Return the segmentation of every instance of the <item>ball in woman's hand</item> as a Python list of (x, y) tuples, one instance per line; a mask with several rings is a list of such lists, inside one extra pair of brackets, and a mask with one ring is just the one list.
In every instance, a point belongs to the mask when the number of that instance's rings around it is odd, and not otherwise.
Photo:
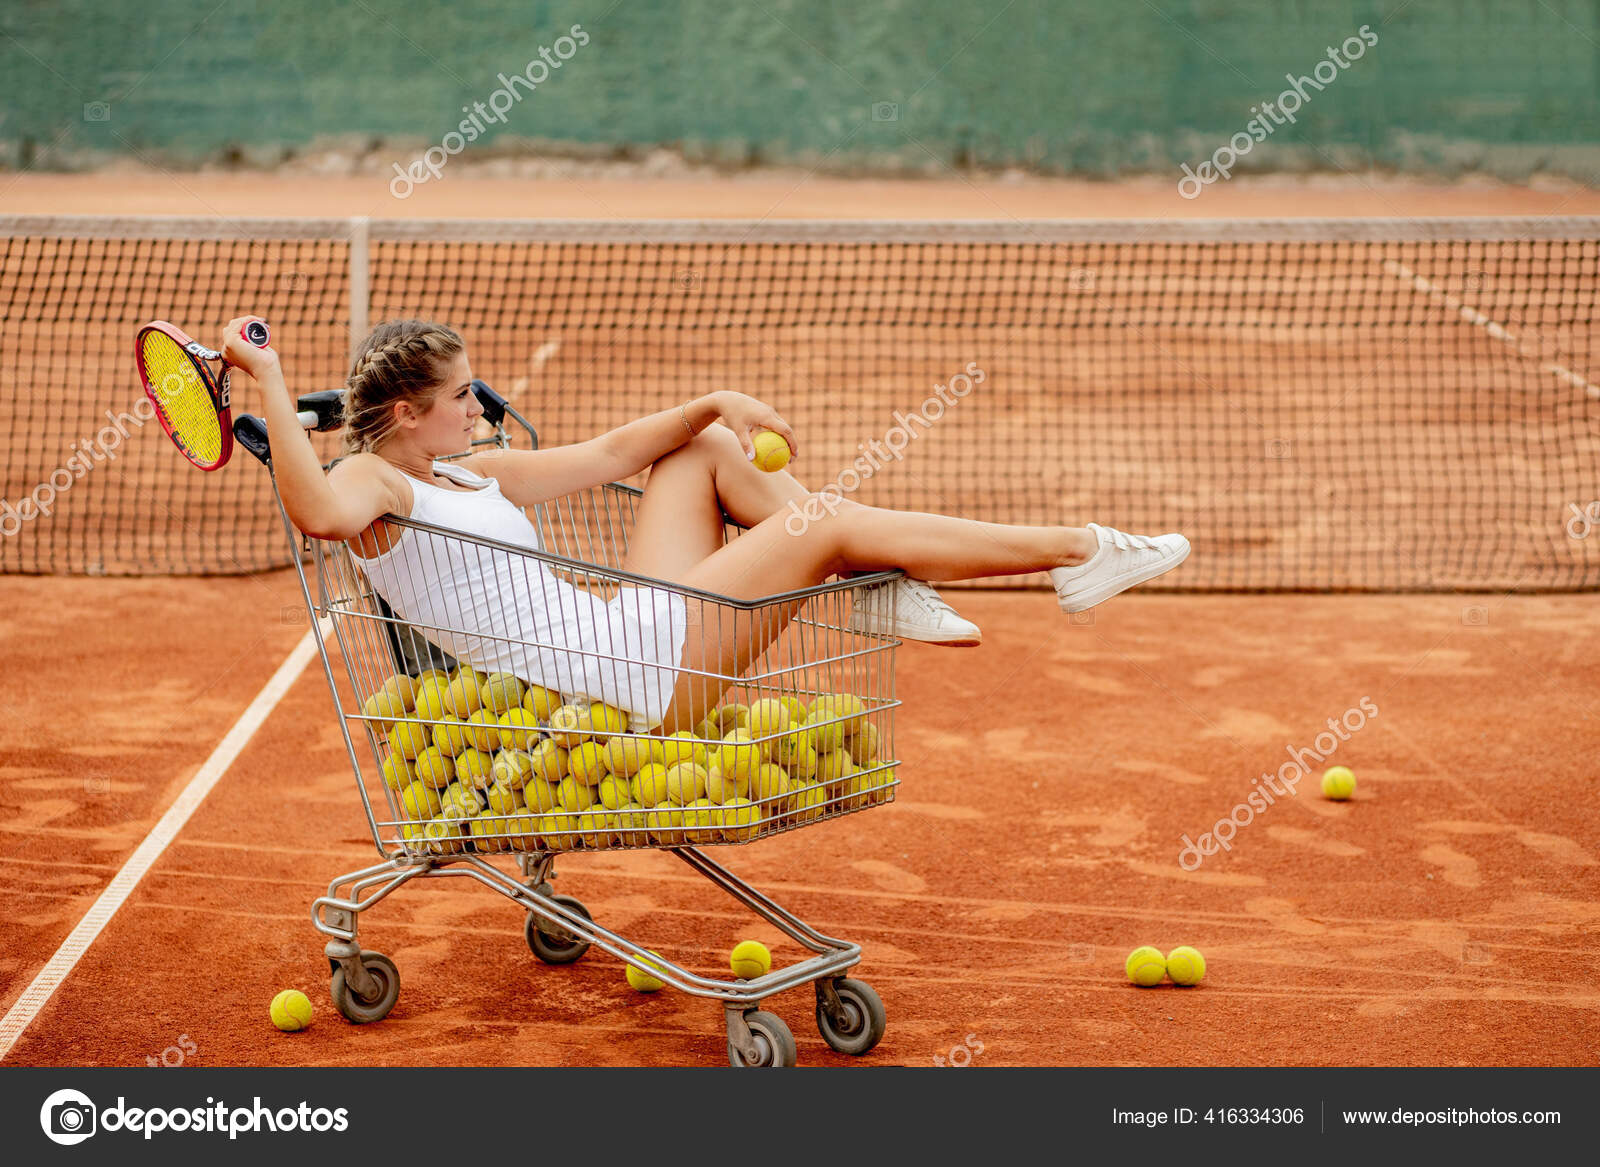
[(768, 472), (775, 472), (784, 468), (790, 460), (790, 449), (784, 437), (773, 430), (761, 430), (754, 435), (753, 444), (755, 455), (752, 463), (762, 470)]

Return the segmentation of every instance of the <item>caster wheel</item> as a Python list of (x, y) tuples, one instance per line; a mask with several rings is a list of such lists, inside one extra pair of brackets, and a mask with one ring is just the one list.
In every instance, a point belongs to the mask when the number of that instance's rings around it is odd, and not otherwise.
[[(571, 963), (582, 957), (591, 946), (591, 941), (575, 936), (564, 928), (557, 926), (530, 912), (525, 923), (525, 935), (530, 948), (537, 957), (546, 963), (556, 965)], [(586, 920), (592, 920), (591, 915), (580, 901), (573, 896), (555, 895), (550, 898)]]
[(864, 981), (841, 977), (833, 982), (833, 987), (839, 998), (843, 1015), (837, 1025), (830, 1019), (819, 995), (816, 1015), (820, 1034), (834, 1051), (856, 1056), (863, 1055), (876, 1046), (885, 1033), (887, 1024), (885, 1008), (878, 994)]
[(797, 1047), (791, 1031), (782, 1019), (771, 1013), (757, 1010), (744, 1015), (744, 1021), (748, 1026), (759, 1052), (757, 1059), (750, 1062), (730, 1041), (728, 1048), (730, 1065), (737, 1068), (754, 1067), (794, 1067), (797, 1062)]
[(335, 967), (332, 974), (330, 991), (334, 1007), (351, 1022), (361, 1024), (379, 1021), (388, 1015), (397, 1001), (400, 989), (400, 980), (397, 968), (389, 958), (377, 952), (363, 951), (360, 956), (364, 967), (377, 984), (372, 997), (362, 997), (347, 986), (343, 967)]

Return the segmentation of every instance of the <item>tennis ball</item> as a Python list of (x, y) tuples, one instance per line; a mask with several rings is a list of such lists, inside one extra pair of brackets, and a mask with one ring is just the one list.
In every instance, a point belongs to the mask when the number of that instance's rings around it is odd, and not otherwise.
[(368, 697), (363, 704), (363, 713), (368, 718), (398, 719), (404, 716), (408, 711), (404, 701), (396, 694), (385, 689), (381, 689)]
[(524, 801), (530, 811), (542, 813), (554, 810), (559, 805), (559, 786), (534, 777), (521, 787), (521, 793)]
[(499, 715), (492, 709), (487, 706), (471, 713), (461, 731), (467, 742), (475, 749), (492, 752), (500, 747), (500, 726)]
[(415, 779), (414, 771), (410, 761), (401, 753), (391, 750), (384, 762), (382, 770), (385, 783), (392, 789), (402, 789)]
[(763, 471), (771, 473), (782, 469), (788, 464), (790, 457), (790, 448), (785, 438), (773, 430), (760, 430), (753, 437), (752, 444), (754, 451), (753, 464)]
[(494, 758), (491, 754), (476, 749), (468, 748), (455, 758), (456, 779), (464, 784), (479, 787), (487, 786), (493, 779)]
[(828, 795), (826, 787), (818, 782), (802, 786), (793, 794), (792, 801), (794, 815), (798, 822), (813, 821), (822, 817), (828, 809)]
[(570, 750), (590, 737), (586, 711), (575, 705), (569, 704), (556, 709), (550, 716), (548, 723), (550, 736), (558, 746)]
[(497, 819), (480, 816), (470, 819), (469, 831), (477, 851), (484, 852), (505, 849), (503, 840)]
[(532, 758), (527, 752), (516, 750), (502, 750), (493, 757), (490, 774), (490, 780), (495, 783), (518, 789), (523, 787), (533, 772)]
[(562, 697), (558, 692), (536, 685), (529, 685), (523, 699), (523, 706), (528, 712), (532, 713), (539, 722), (545, 722), (557, 708), (563, 704)]
[(1166, 961), (1159, 950), (1151, 946), (1141, 946), (1132, 951), (1125, 961), (1125, 972), (1130, 982), (1141, 987), (1150, 987), (1160, 983), (1167, 971)]
[(569, 833), (576, 828), (576, 814), (563, 809), (538, 815), (539, 827), (539, 836), (544, 848), (553, 851), (566, 850), (575, 845), (576, 839)]
[(718, 836), (716, 820), (718, 807), (708, 799), (700, 798), (684, 806), (683, 817), (687, 842), (696, 843), (716, 842)]
[(752, 777), (750, 785), (750, 799), (762, 805), (763, 817), (775, 817), (787, 809), (790, 783), (787, 773), (778, 765), (771, 763), (762, 763)]
[(420, 672), (415, 678), (416, 690), (420, 691), (421, 687), (431, 681), (436, 680), (447, 686), (452, 678), (446, 670), (435, 668)]
[(758, 831), (759, 809), (746, 798), (734, 798), (720, 808), (716, 825), (720, 827), (724, 837), (732, 842), (743, 842), (754, 838)]
[(596, 807), (578, 814), (574, 825), (576, 830), (583, 833), (579, 836), (583, 844), (591, 848), (601, 848), (611, 845), (611, 833), (608, 821), (609, 817), (603, 809)]
[(866, 716), (869, 711), (867, 705), (858, 697), (848, 694), (829, 694), (819, 698), (811, 705), (811, 714), (826, 712), (829, 718), (845, 718), (840, 724), (840, 729), (845, 738), (853, 738), (866, 723)]
[(488, 812), (498, 815), (510, 815), (524, 809), (525, 805), (520, 791), (508, 787), (495, 785), (489, 788), (487, 796)]
[(789, 774), (792, 780), (809, 781), (817, 776), (819, 761), (818, 753), (805, 741), (799, 741), (791, 736), (779, 740), (775, 743), (771, 752), (772, 760), (783, 767)]
[(455, 768), (453, 759), (436, 747), (430, 747), (421, 752), (417, 757), (414, 764), (414, 772), (417, 779), (436, 789), (441, 789), (449, 785), (455, 778)]
[(591, 786), (596, 785), (608, 772), (604, 760), (605, 747), (595, 741), (583, 741), (569, 751), (567, 762), (569, 775), (584, 784)]
[(606, 775), (596, 786), (596, 795), (602, 806), (611, 811), (616, 811), (631, 801), (632, 795), (631, 785), (627, 779), (616, 775)]
[(1349, 768), (1342, 766), (1334, 766), (1326, 770), (1321, 780), (1321, 791), (1325, 798), (1341, 801), (1351, 798), (1355, 788), (1355, 776)]
[(856, 769), (848, 753), (842, 748), (819, 754), (814, 777), (817, 781), (832, 784), (841, 781)]
[(627, 713), (616, 707), (597, 702), (590, 705), (588, 712), (588, 724), (595, 736), (596, 740), (603, 743), (613, 734), (624, 732), (628, 729), (629, 719)]
[(537, 830), (537, 822), (535, 816), (526, 809), (505, 817), (502, 834), (507, 838), (511, 851), (528, 851), (537, 849), (534, 837)]
[(446, 816), (442, 814), (432, 819), (423, 826), (422, 836), (432, 852), (439, 854), (452, 854), (460, 852), (463, 848), (460, 837), (459, 818)]
[(700, 742), (696, 741), (693, 733), (685, 730), (676, 732), (659, 741), (658, 756), (657, 760), (669, 768), (680, 763), (692, 763), (704, 769), (708, 769), (708, 758), (706, 746)]
[(735, 780), (747, 783), (763, 760), (761, 747), (753, 743), (748, 732), (744, 730), (733, 730), (725, 736), (723, 745), (716, 755), (715, 763), (722, 772)]
[(464, 674), (451, 683), (445, 693), (445, 702), (447, 710), (463, 721), (482, 706), (481, 693), (481, 683), (473, 676)]
[(716, 743), (721, 741), (723, 734), (717, 714), (713, 712), (695, 726), (693, 736), (700, 741), (711, 744), (708, 748), (714, 749)]
[(646, 809), (631, 801), (621, 806), (608, 817), (608, 824), (617, 834), (620, 842), (627, 846), (641, 846), (649, 844), (649, 838), (645, 829)]
[(560, 782), (558, 792), (558, 800), (562, 808), (576, 812), (590, 809), (596, 802), (594, 788), (569, 775)]
[[(626, 966), (625, 976), (628, 984), (640, 993), (653, 993), (665, 987), (665, 983), (650, 973), (630, 963)], [(646, 966), (661, 971), (661, 966), (649, 961), (642, 961)], [(655, 951), (650, 951), (649, 955), (655, 957), (658, 961), (663, 959)]]
[(699, 766), (692, 763), (673, 765), (665, 770), (666, 797), (672, 802), (683, 806), (703, 797), (706, 791), (707, 772)]
[(548, 738), (539, 740), (532, 748), (530, 752), (531, 775), (547, 782), (557, 783), (567, 776), (568, 753)]
[(791, 728), (792, 720), (788, 707), (779, 699), (765, 699), (754, 702), (749, 708), (745, 728), (752, 739), (760, 739), (783, 733)]
[(880, 739), (878, 727), (870, 721), (862, 725), (851, 740), (848, 749), (853, 761), (864, 766), (877, 760)]
[(614, 775), (626, 778), (631, 777), (647, 764), (657, 760), (656, 739), (645, 737), (626, 737), (614, 736), (602, 747), (602, 758), (605, 768)]
[(843, 796), (843, 806), (849, 810), (860, 809), (875, 802), (884, 801), (879, 796), (881, 792), (876, 789), (883, 779), (881, 771), (864, 771), (852, 765), (849, 772), (833, 789), (835, 794)]
[(810, 743), (819, 755), (842, 749), (844, 745), (844, 735), (840, 723), (832, 720), (834, 715), (831, 710), (814, 705), (801, 726), (809, 735)]
[(401, 792), (400, 802), (408, 818), (415, 821), (424, 821), (439, 813), (442, 808), (442, 800), (438, 791), (421, 782), (413, 782)]
[(393, 694), (399, 698), (408, 711), (414, 708), (416, 691), (419, 683), (418, 679), (403, 673), (391, 675), (379, 689)]
[(278, 993), (272, 1000), (270, 1007), (270, 1016), (273, 1024), (279, 1029), (286, 1032), (294, 1032), (302, 1030), (309, 1026), (312, 1018), (312, 1006), (306, 995), (302, 991), (290, 989)]
[(482, 812), (485, 807), (485, 797), (474, 788), (454, 784), (447, 790), (443, 799), (443, 807), (440, 813), (448, 814), (453, 807), (456, 813), (453, 817), (470, 818)]
[(721, 731), (717, 736), (722, 737), (733, 730), (743, 728), (746, 724), (748, 716), (748, 706), (736, 703), (729, 703), (718, 708), (714, 713)]
[(666, 802), (646, 813), (646, 825), (654, 842), (664, 846), (681, 846), (685, 841), (684, 833), (685, 819), (683, 809)]
[(415, 759), (421, 751), (428, 747), (429, 743), (428, 727), (416, 721), (408, 721), (395, 724), (390, 731), (388, 739), (392, 749), (406, 759)]
[(652, 762), (639, 770), (631, 779), (631, 791), (635, 802), (644, 807), (655, 807), (668, 798), (667, 772), (664, 766)]
[(439, 724), (432, 727), (432, 743), (448, 756), (455, 757), (467, 748), (468, 742), (463, 722), (453, 714), (445, 714)]
[(1181, 946), (1174, 949), (1167, 955), (1165, 963), (1166, 971), (1176, 985), (1191, 986), (1198, 984), (1204, 977), (1206, 969), (1204, 957), (1198, 950), (1188, 946)]
[(733, 777), (724, 775), (720, 769), (714, 767), (708, 771), (706, 783), (706, 797), (714, 803), (724, 804), (737, 797), (748, 796), (749, 790), (748, 778), (742, 783)]
[(525, 692), (524, 682), (513, 674), (506, 672), (496, 672), (489, 675), (479, 690), (479, 706), (498, 716), (522, 704)]
[(790, 714), (791, 723), (799, 725), (804, 721), (807, 714), (807, 705), (801, 698), (795, 695), (785, 695), (778, 699), (784, 703)]
[(449, 711), (447, 701), (448, 683), (434, 678), (424, 683), (417, 689), (415, 701), (415, 710), (419, 717), (426, 721), (436, 721)]
[(772, 957), (768, 948), (757, 940), (745, 940), (738, 943), (733, 949), (730, 955), (730, 968), (738, 979), (751, 980), (770, 972), (772, 965)]
[(871, 779), (866, 797), (867, 805), (878, 805), (893, 801), (896, 782), (896, 765), (880, 768), (874, 767), (874, 772), (869, 775)]
[(523, 707), (517, 707), (500, 716), (499, 745), (505, 749), (533, 750), (535, 742), (539, 741), (538, 722), (534, 715)]

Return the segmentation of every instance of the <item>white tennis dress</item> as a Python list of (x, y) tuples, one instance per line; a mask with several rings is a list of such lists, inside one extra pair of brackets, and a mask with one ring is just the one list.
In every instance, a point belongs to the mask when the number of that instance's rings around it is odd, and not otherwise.
[[(391, 549), (371, 559), (355, 556), (376, 591), (402, 619), (455, 658), (485, 672), (507, 672), (570, 697), (580, 695), (630, 711), (636, 730), (660, 725), (675, 684), (686, 633), (685, 598), (667, 589), (626, 586), (609, 602), (557, 578), (544, 561), (432, 533), (405, 528)], [(473, 490), (459, 493), (413, 478), (413, 520), (534, 550), (543, 550), (537, 531), (522, 509), (503, 496), (498, 481), (443, 462), (434, 462), (434, 472)]]

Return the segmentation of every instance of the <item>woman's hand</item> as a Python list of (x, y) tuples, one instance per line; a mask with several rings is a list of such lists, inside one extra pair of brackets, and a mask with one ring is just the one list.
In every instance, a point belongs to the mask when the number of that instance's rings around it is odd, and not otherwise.
[(221, 352), (228, 364), (243, 370), (258, 381), (279, 365), (279, 356), (271, 347), (258, 347), (243, 337), (243, 328), (247, 323), (260, 317), (242, 316), (233, 319), (224, 328)]
[(749, 460), (754, 460), (753, 436), (755, 431), (765, 429), (774, 431), (784, 438), (790, 449), (791, 457), (798, 457), (798, 445), (791, 426), (771, 407), (753, 397), (734, 391), (721, 391), (714, 396), (722, 421), (736, 434)]

